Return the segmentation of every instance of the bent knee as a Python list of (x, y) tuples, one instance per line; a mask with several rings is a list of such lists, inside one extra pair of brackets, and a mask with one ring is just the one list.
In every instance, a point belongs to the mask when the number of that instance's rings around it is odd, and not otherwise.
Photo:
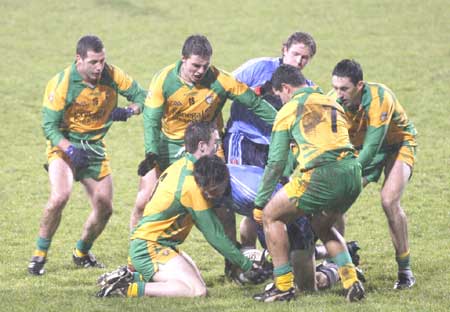
[(64, 192), (52, 193), (50, 196), (49, 201), (47, 207), (52, 210), (58, 210), (63, 208), (67, 203), (70, 197), (71, 192), (69, 191), (62, 191)]
[(207, 296), (208, 291), (205, 285), (201, 285), (194, 288), (192, 292), (193, 297), (203, 297)]

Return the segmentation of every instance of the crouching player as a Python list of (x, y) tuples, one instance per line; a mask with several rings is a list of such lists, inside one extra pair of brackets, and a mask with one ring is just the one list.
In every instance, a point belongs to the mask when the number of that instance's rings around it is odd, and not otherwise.
[[(302, 216), (286, 226), (289, 240), (290, 252), (290, 261), (293, 268), (295, 284), (299, 290), (313, 291), (319, 289), (323, 289), (331, 287), (340, 280), (336, 264), (330, 261), (325, 261), (317, 266), (315, 261), (329, 257), (324, 246), (315, 244), (317, 238), (311, 227), (310, 218), (306, 216)], [(231, 193), (233, 202), (232, 207), (235, 212), (251, 219), (258, 187), (263, 177), (264, 169), (256, 166), (227, 164), (230, 174)], [(360, 258), (358, 254), (359, 246), (356, 241), (351, 241), (346, 244), (352, 260), (356, 268), (359, 279), (364, 282), (365, 278), (362, 270), (358, 268)], [(264, 233), (262, 227), (258, 225), (256, 232), (262, 248), (267, 248)], [(256, 248), (256, 246), (243, 246), (241, 250), (244, 254), (248, 251), (250, 252)], [(273, 269), (270, 262), (266, 262), (264, 258), (263, 267), (266, 270)], [(274, 194), (283, 187), (279, 182), (275, 188)]]
[(185, 240), (194, 225), (200, 230), (209, 243), (225, 257), (242, 269), (241, 280), (255, 283), (262, 282), (264, 272), (243, 255), (225, 235), (223, 228), (214, 211), (213, 200), (222, 197), (229, 184), (229, 172), (224, 162), (218, 157), (213, 155), (217, 150), (218, 132), (209, 122), (190, 123), (185, 134), (185, 147), (187, 152), (183, 158), (177, 161), (161, 174), (152, 198), (146, 206), (143, 216), (131, 234), (129, 252), (130, 261), (136, 271), (132, 273), (125, 267), (101, 276), (99, 282), (102, 287), (97, 296), (104, 297), (116, 294), (129, 297), (148, 296), (186, 297), (206, 296), (207, 292), (206, 286), (196, 265), (187, 254), (178, 250), (177, 246)]
[[(299, 70), (289, 65), (281, 65), (275, 72), (272, 78), (272, 84), (276, 94), (286, 103), (278, 113), (273, 129), (269, 151), (269, 158), (255, 202), (254, 216), (255, 220), (262, 219), (267, 245), (273, 260), (275, 280), (274, 286), (253, 297), (257, 300), (267, 302), (278, 300), (291, 300), (294, 296), (294, 277), (288, 256), (289, 252), (289, 244), (285, 227), (290, 221), (307, 214), (312, 215), (311, 224), (314, 231), (325, 245), (328, 253), (339, 268), (339, 273), (348, 302), (362, 299), (365, 293), (345, 244), (345, 240), (333, 227), (334, 222), (351, 206), (361, 192), (361, 168), (354, 154), (354, 149), (350, 142), (343, 108), (332, 99), (324, 95), (315, 88), (307, 87), (305, 79)], [(268, 201), (282, 172), (289, 150), (290, 139), (295, 140), (300, 151), (298, 165), (289, 182)]]

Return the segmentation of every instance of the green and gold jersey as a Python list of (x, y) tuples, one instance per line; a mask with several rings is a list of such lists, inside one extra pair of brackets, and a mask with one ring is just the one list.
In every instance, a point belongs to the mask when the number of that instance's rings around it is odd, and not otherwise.
[(120, 69), (112, 65), (106, 64), (103, 71), (99, 82), (94, 86), (85, 83), (76, 68), (76, 64), (74, 63), (63, 71), (52, 78), (47, 85), (43, 101), (43, 121), (42, 126), (46, 137), (55, 147), (63, 137), (76, 141), (85, 140), (94, 141), (102, 139), (105, 135), (112, 123), (110, 116), (111, 112), (117, 105), (119, 94), (140, 106), (142, 111), (147, 92), (135, 81)]
[(199, 83), (191, 85), (183, 81), (179, 75), (182, 62), (178, 62), (163, 69), (154, 76), (150, 84), (148, 96), (144, 108), (144, 125), (145, 147), (146, 153), (151, 152), (158, 154), (158, 145), (161, 133), (170, 140), (183, 140), (185, 130), (190, 122), (197, 121), (213, 121), (219, 116), (227, 99), (237, 100), (266, 122), (272, 125), (277, 111), (267, 102), (259, 97), (245, 84), (238, 81), (230, 75), (211, 65), (203, 79)]
[(193, 167), (196, 160), (194, 156), (187, 153), (183, 158), (177, 161), (164, 171), (158, 181), (156, 189), (150, 201), (145, 208), (143, 216), (131, 235), (131, 240), (138, 239), (146, 240), (158, 243), (164, 246), (174, 247), (182, 243), (190, 232), (194, 224), (202, 233), (208, 242), (225, 257), (245, 270), (251, 268), (251, 262), (244, 256), (240, 252), (225, 235), (223, 228), (212, 207), (212, 202), (205, 199), (200, 188), (196, 183), (193, 176)]
[(349, 139), (347, 122), (343, 108), (330, 97), (323, 94), (318, 87), (308, 87), (297, 90), (290, 101), (285, 104), (278, 113), (272, 131), (268, 162), (255, 201), (256, 207), (264, 207), (271, 195), (281, 174), (287, 160), (290, 147), (290, 140), (294, 140), (299, 150), (297, 159), (298, 163), (296, 170), (305, 171), (334, 162), (347, 157), (354, 157), (354, 149)]
[(344, 107), (348, 119), (350, 124), (349, 133), (351, 142), (359, 151), (359, 160), (363, 169), (371, 163), (377, 152), (384, 149), (388, 150), (390, 146), (406, 144), (412, 146), (416, 146), (415, 138), (416, 134), (416, 130), (412, 122), (408, 120), (407, 115), (392, 91), (384, 85), (379, 83), (375, 83), (365, 82), (363, 87), (361, 104), (358, 108), (354, 110)]

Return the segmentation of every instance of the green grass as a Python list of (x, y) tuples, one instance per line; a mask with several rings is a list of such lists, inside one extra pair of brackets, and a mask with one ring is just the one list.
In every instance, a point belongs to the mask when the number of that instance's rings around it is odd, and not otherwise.
[[(0, 202), (0, 234), (2, 245), (0, 260), (0, 299), (2, 311), (120, 311), (124, 310), (181, 311), (262, 311), (275, 309), (282, 311), (448, 311), (450, 281), (448, 271), (450, 238), (449, 213), (450, 191), (449, 93), (450, 77), (450, 7), (445, 0), (360, 1), (216, 1), (180, 1), (82, 0), (68, 4), (63, 1), (24, 1), (0, 0), (1, 105)], [(241, 288), (223, 281), (221, 258), (195, 230), (182, 247), (197, 263), (208, 285), (210, 297), (200, 299), (168, 299), (160, 298), (99, 300), (93, 297), (96, 278), (103, 270), (77, 270), (71, 263), (71, 252), (89, 210), (84, 191), (76, 184), (59, 229), (53, 241), (46, 275), (38, 278), (29, 276), (25, 269), (33, 249), (42, 210), (48, 196), (48, 180), (41, 166), (45, 161), (45, 141), (40, 128), (40, 110), (46, 81), (73, 61), (76, 41), (86, 33), (97, 33), (105, 43), (109, 61), (124, 69), (146, 87), (157, 70), (178, 59), (184, 38), (193, 33), (203, 33), (209, 37), (214, 48), (213, 63), (230, 72), (248, 58), (278, 55), (281, 43), (291, 33), (298, 30), (312, 32), (318, 44), (318, 52), (304, 74), (326, 90), (330, 90), (330, 73), (336, 62), (343, 58), (355, 58), (363, 65), (366, 80), (385, 83), (395, 92), (419, 131), (418, 161), (413, 178), (404, 195), (403, 202), (408, 217), (413, 266), (418, 282), (412, 291), (396, 292), (391, 290), (396, 272), (393, 251), (385, 218), (379, 203), (379, 184), (369, 185), (349, 213), (347, 237), (358, 240), (362, 247), (362, 267), (367, 273), (367, 301), (349, 306), (339, 295), (340, 287), (313, 295), (301, 295), (294, 303), (266, 305), (253, 302), (248, 296), (261, 290), (261, 286)], [(115, 212), (105, 231), (93, 247), (97, 257), (113, 268), (123, 263), (127, 255), (128, 220), (137, 190), (136, 168), (143, 155), (142, 119), (136, 118), (129, 122), (115, 125), (106, 137), (114, 171)]]

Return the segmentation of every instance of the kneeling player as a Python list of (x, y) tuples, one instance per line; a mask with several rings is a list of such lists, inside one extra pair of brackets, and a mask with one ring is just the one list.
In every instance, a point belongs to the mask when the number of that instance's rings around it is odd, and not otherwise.
[(192, 123), (187, 129), (185, 137), (186, 155), (163, 172), (151, 200), (146, 206), (143, 216), (131, 236), (129, 254), (131, 265), (137, 270), (134, 274), (124, 267), (111, 273), (104, 274), (100, 279), (101, 289), (96, 296), (103, 297), (117, 294), (130, 297), (147, 296), (193, 297), (206, 295), (207, 291), (206, 286), (197, 267), (188, 255), (178, 250), (177, 246), (183, 242), (195, 224), (212, 246), (233, 263), (242, 269), (242, 280), (253, 282), (260, 282), (263, 274), (262, 270), (245, 257), (224, 234), (224, 230), (213, 209), (213, 200), (222, 196), (229, 184), (229, 172), (223, 161), (216, 156), (211, 156), (216, 152), (218, 135), (216, 130), (208, 123)]

